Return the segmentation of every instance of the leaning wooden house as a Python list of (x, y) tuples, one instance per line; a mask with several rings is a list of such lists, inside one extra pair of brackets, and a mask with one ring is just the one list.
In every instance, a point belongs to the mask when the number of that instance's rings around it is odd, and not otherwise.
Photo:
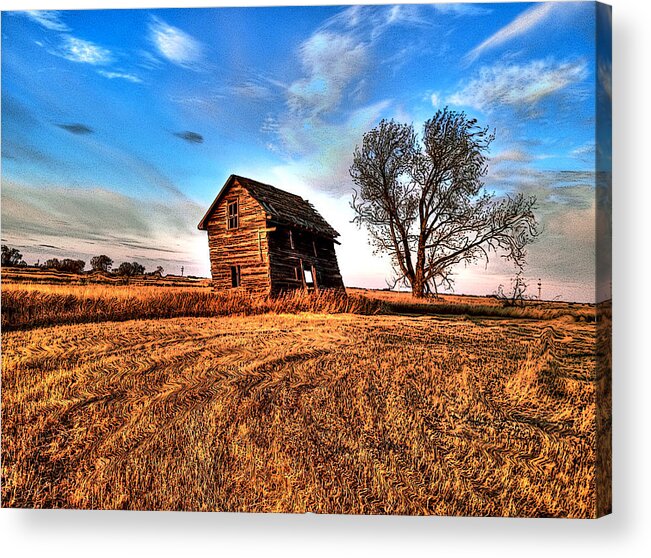
[(334, 249), (339, 235), (323, 218), (310, 203), (301, 197), (245, 177), (231, 175), (199, 224), (198, 229), (207, 231), (213, 284), (217, 290), (239, 289), (258, 294), (276, 294), (283, 291), (300, 288), (309, 290), (328, 289), (343, 289), (343, 283)]

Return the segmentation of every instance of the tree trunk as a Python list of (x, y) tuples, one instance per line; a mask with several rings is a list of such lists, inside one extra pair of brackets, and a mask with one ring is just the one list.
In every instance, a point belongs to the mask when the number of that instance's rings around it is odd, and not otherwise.
[(422, 274), (417, 271), (414, 280), (412, 284), (412, 295), (416, 298), (425, 298), (425, 285)]
[(419, 241), (417, 252), (416, 267), (414, 275), (414, 279), (412, 282), (412, 295), (416, 298), (425, 298), (425, 251), (424, 242), (421, 237)]

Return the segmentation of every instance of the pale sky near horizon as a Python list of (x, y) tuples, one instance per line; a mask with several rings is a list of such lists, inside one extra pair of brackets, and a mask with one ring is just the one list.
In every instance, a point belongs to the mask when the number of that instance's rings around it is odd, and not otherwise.
[[(241, 174), (299, 194), (310, 201), (341, 234), (338, 258), (346, 286), (382, 288), (392, 273), (386, 259), (372, 254), (365, 232), (352, 225), (350, 165), (355, 144), (383, 117), (413, 123), (418, 132), (439, 107), (462, 110), (497, 130), (486, 185), (498, 195), (520, 191), (536, 195), (544, 233), (530, 249), (527, 272), (533, 295), (540, 277), (544, 297), (593, 302), (595, 285), (595, 106), (610, 99), (610, 56), (598, 56), (594, 37), (599, 18), (594, 3), (515, 3), (507, 4), (464, 4), (2, 12), (2, 242), (20, 248), (29, 263), (53, 257), (89, 258), (104, 252), (117, 262), (139, 260), (150, 270), (161, 264), (167, 272), (209, 276), (206, 232), (197, 231), (196, 225), (229, 175)], [(495, 256), (487, 267), (458, 268), (457, 293), (490, 294), (502, 283), (508, 286), (511, 269)], [(602, 161), (610, 165), (610, 143), (601, 136)]]

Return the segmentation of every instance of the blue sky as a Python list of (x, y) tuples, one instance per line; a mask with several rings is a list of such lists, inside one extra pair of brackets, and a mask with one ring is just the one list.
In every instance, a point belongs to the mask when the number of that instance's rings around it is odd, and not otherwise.
[[(528, 276), (542, 279), (546, 296), (588, 301), (594, 297), (594, 195), (596, 86), (610, 99), (608, 51), (597, 61), (595, 39), (596, 5), (589, 3), (438, 4), (424, 5), (2, 12), (2, 241), (19, 247), (30, 262), (49, 257), (83, 257), (105, 252), (117, 262), (138, 259), (150, 269), (160, 264), (169, 272), (209, 273), (207, 241), (196, 225), (225, 180), (232, 172), (268, 182), (308, 198), (342, 235), (338, 255), (346, 284), (382, 288), (391, 274), (388, 261), (371, 253), (365, 234), (351, 224), (349, 168), (354, 147), (382, 117), (413, 123), (417, 129), (442, 106), (465, 111), (496, 130), (487, 186), (499, 195), (520, 190), (536, 195), (545, 232), (530, 250)], [(487, 266), (459, 269), (456, 292), (490, 293), (507, 280), (512, 270), (498, 259)]]

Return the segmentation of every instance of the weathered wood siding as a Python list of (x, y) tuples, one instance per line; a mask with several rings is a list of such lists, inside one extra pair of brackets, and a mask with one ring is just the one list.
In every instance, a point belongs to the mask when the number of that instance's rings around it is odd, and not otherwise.
[[(213, 286), (219, 290), (233, 290), (231, 279), (231, 266), (241, 266), (241, 285), (238, 289), (261, 294), (268, 294), (271, 286), (266, 217), (265, 212), (254, 198), (236, 182), (223, 197), (210, 217), (207, 226)], [(237, 199), (239, 206), (239, 225), (237, 229), (228, 229), (227, 213), (228, 203)]]
[[(343, 283), (336, 257), (335, 249), (333, 240), (317, 236), (309, 232), (279, 225), (272, 225), (277, 229), (269, 234), (268, 245), (270, 265), (271, 289), (273, 293), (298, 288), (304, 288), (303, 277), (300, 270), (301, 263), (309, 267), (313, 266), (316, 272), (316, 284), (318, 289), (329, 288), (343, 288)], [(289, 234), (291, 230), (293, 241), (293, 248)]]

